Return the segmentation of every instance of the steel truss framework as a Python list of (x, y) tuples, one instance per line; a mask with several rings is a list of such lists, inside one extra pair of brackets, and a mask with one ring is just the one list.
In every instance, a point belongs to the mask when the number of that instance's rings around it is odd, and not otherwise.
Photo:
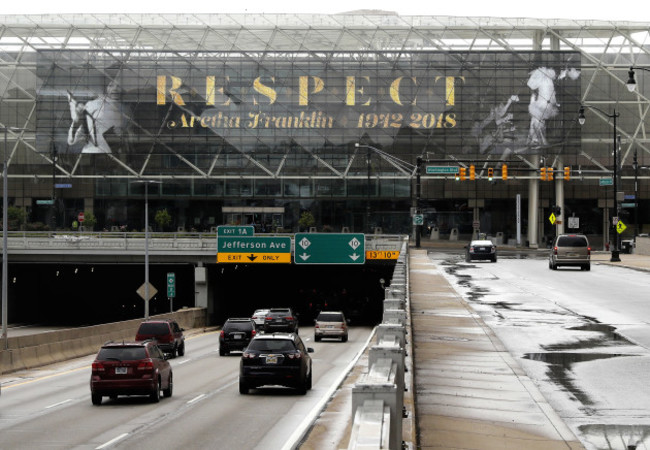
[[(650, 142), (647, 135), (650, 85), (641, 71), (637, 72), (638, 90), (631, 94), (626, 88), (629, 67), (650, 66), (650, 23), (464, 17), (403, 16), (375, 11), (329, 15), (156, 15), (50, 15), (0, 16), (0, 126), (25, 129), (21, 131), (8, 131), (10, 146), (7, 159), (18, 168), (10, 171), (10, 178), (46, 178), (54, 175), (61, 178), (94, 177), (86, 173), (81, 175), (56, 162), (54, 154), (37, 148), (35, 135), (37, 78), (35, 52), (41, 50), (101, 50), (150, 52), (152, 60), (160, 56), (160, 52), (172, 53), (182, 60), (197, 58), (204, 52), (252, 54), (259, 58), (293, 55), (300, 52), (333, 55), (337, 52), (390, 52), (407, 55), (411, 52), (433, 51), (442, 52), (488, 51), (519, 52), (542, 51), (575, 51), (581, 54), (582, 89), (580, 102), (595, 107), (591, 112), (593, 118), (582, 128), (582, 151), (558, 163), (569, 164), (597, 177), (611, 168), (612, 114), (619, 114), (618, 131), (622, 138), (621, 166), (629, 169), (635, 152), (640, 166), (650, 165)], [(363, 171), (339, 170), (315, 153), (303, 149), (305, 156), (335, 179), (365, 179)], [(404, 165), (398, 160), (389, 161), (380, 153), (378, 157), (388, 162), (386, 169), (373, 174), (373, 179), (408, 179), (414, 176), (413, 165)], [(142, 177), (144, 170), (116, 160), (130, 178)], [(358, 167), (365, 167), (365, 150), (360, 147), (350, 158), (349, 165), (356, 158)], [(522, 169), (533, 170), (538, 167), (539, 161), (520, 157)], [(265, 166), (253, 155), (246, 155), (251, 163), (260, 167)], [(195, 166), (195, 178), (206, 178), (206, 173)], [(521, 178), (534, 177), (530, 172), (520, 172)], [(31, 169), (22, 171), (18, 169), (23, 164)]]

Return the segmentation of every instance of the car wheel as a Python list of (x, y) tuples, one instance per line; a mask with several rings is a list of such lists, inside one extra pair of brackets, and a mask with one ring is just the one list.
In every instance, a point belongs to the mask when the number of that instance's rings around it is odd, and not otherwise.
[(314, 338), (315, 342), (317, 342), (321, 341), (321, 337), (320, 336), (316, 336), (315, 334)]
[(306, 390), (311, 390), (312, 388), (312, 372), (310, 367), (310, 371), (308, 376), (307, 377), (306, 383), (305, 386)]
[(150, 401), (154, 403), (158, 403), (160, 400), (160, 379), (157, 379), (153, 389), (150, 395)]
[(585, 267), (586, 272), (587, 271), (590, 271), (590, 264), (587, 264)]
[(171, 351), (171, 358), (176, 358), (177, 354), (177, 348), (178, 347), (174, 346)]
[(240, 378), (239, 383), (239, 392), (240, 394), (245, 395), (249, 393), (249, 388), (247, 384), (243, 381)]
[(497, 258), (495, 255), (492, 259), (492, 262), (496, 263), (497, 262)]
[(224, 356), (226, 353), (224, 349), (220, 347), (219, 350), (219, 354), (220, 356)]
[(348, 336), (347, 334), (343, 336), (341, 340), (343, 341), (341, 342), (347, 342), (348, 340)]
[(163, 395), (166, 399), (167, 398), (171, 397), (173, 393), (173, 377), (172, 373), (170, 373), (168, 383), (167, 389), (163, 389)]
[(184, 356), (185, 352), (185, 347), (184, 342), (179, 346), (178, 351), (178, 356)]
[(101, 405), (102, 401), (102, 396), (98, 394), (91, 394), (91, 401), (93, 405), (97, 406)]

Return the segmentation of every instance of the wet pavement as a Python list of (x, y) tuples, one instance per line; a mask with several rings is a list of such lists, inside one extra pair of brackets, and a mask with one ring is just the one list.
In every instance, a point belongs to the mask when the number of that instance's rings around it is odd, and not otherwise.
[[(444, 270), (426, 255), (429, 251), (457, 249), (462, 254), (462, 244), (432, 245), (426, 242), (420, 249), (410, 248), (410, 314), (412, 331), (412, 366), (407, 374), (412, 384), (414, 416), (405, 420), (404, 441), (409, 448), (480, 449), (584, 449), (583, 445), (545, 399), (538, 388), (481, 317), (454, 289), (440, 271)], [(351, 389), (363, 370), (363, 357), (360, 362), (341, 386), (302, 445), (301, 449), (346, 448), (351, 416)], [(566, 348), (544, 350), (565, 352), (561, 358), (554, 357), (557, 353), (529, 353), (524, 358), (545, 363), (565, 374), (567, 368), (588, 358), (599, 359), (631, 356), (609, 351), (630, 344), (612, 328), (603, 324), (586, 324), (575, 330), (594, 334), (600, 346), (609, 348), (608, 352), (585, 354)], [(631, 426), (624, 430), (622, 425), (588, 424), (579, 429), (583, 435), (600, 436), (604, 439), (602, 448), (618, 448), (614, 441), (630, 443), (631, 436), (638, 435), (638, 443), (647, 437), (649, 427)], [(620, 262), (611, 262), (611, 252), (592, 253), (592, 264), (610, 264), (637, 270), (650, 271), (650, 255), (620, 254)], [(545, 258), (549, 250), (525, 250), (514, 257)], [(575, 388), (568, 379), (564, 387), (570, 391)], [(326, 431), (330, 426), (339, 431), (333, 434)], [(501, 250), (517, 252), (518, 248)]]

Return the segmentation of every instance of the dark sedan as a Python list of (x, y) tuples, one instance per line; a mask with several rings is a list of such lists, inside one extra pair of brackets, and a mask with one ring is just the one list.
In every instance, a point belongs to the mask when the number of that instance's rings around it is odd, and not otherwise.
[(466, 262), (470, 262), (473, 260), (489, 260), (493, 262), (497, 262), (497, 250), (496, 246), (489, 240), (472, 240), (466, 248)]

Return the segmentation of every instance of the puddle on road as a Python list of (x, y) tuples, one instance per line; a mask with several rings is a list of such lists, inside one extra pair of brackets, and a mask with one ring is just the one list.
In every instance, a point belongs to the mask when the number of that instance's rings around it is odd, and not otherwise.
[(528, 353), (523, 356), (524, 359), (543, 362), (548, 365), (547, 375), (550, 381), (562, 387), (569, 393), (575, 397), (582, 405), (581, 409), (588, 414), (592, 414), (596, 412), (591, 407), (594, 403), (586, 392), (581, 389), (577, 386), (571, 373), (573, 365), (582, 362), (586, 362), (619, 357), (632, 356), (637, 355), (625, 354), (603, 353), (552, 352), (546, 353)]
[(583, 331), (596, 333), (595, 336), (585, 339), (580, 339), (576, 341), (545, 346), (542, 347), (548, 351), (558, 351), (575, 350), (589, 348), (609, 347), (620, 346), (635, 345), (617, 332), (614, 326), (598, 323), (587, 323), (582, 325), (568, 328), (568, 330)]
[(625, 449), (629, 450), (642, 449), (647, 449), (650, 445), (650, 425), (628, 425), (606, 424), (589, 424), (579, 426), (578, 429), (581, 435), (581, 440), (599, 450), (614, 449), (618, 450)]

